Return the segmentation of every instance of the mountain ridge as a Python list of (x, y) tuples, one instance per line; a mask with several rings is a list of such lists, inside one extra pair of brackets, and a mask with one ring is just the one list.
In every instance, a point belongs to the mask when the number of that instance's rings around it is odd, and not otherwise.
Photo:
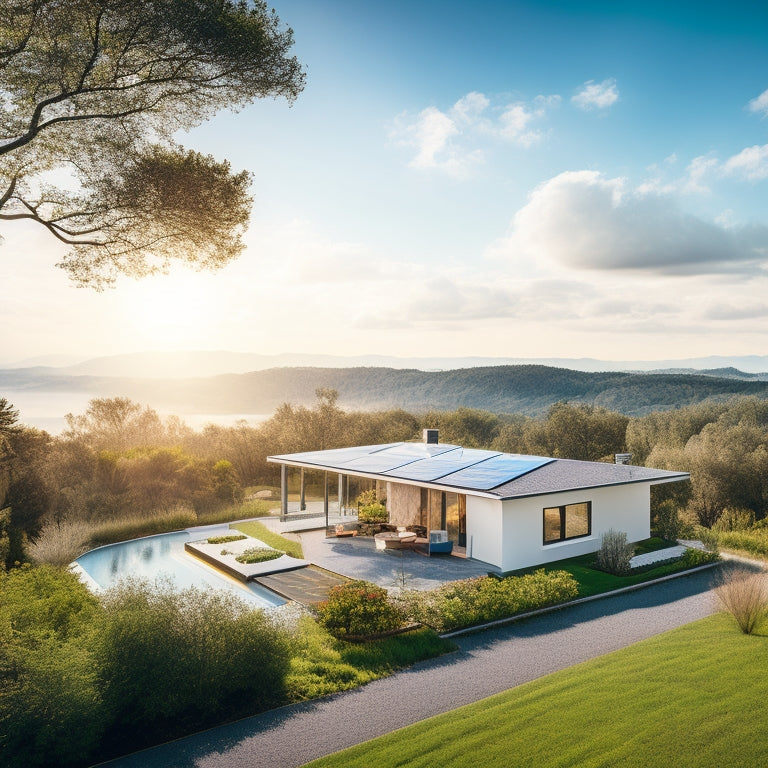
[(339, 405), (345, 409), (376, 410), (398, 408), (419, 412), (467, 407), (499, 412), (542, 415), (553, 403), (564, 400), (608, 408), (630, 415), (641, 415), (653, 410), (667, 410), (705, 401), (722, 400), (741, 395), (768, 397), (768, 380), (698, 373), (587, 372), (541, 365), (466, 367), (445, 371), (431, 371), (363, 366), (351, 368), (285, 367), (239, 374), (178, 378), (113, 377), (64, 374), (57, 370), (41, 372), (40, 368), (0, 370), (0, 395), (8, 397), (8, 393), (74, 393), (96, 397), (124, 396), (168, 413), (269, 414), (283, 403), (311, 406), (318, 388), (331, 388), (339, 391)]

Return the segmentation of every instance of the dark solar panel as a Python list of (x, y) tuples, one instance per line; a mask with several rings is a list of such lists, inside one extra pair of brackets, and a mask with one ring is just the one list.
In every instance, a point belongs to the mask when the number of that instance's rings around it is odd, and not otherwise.
[(499, 456), (499, 452), (474, 449), (457, 449), (391, 470), (387, 474), (398, 478), (419, 481), (433, 481), (459, 471), (479, 462), (484, 461), (492, 457)]
[(440, 482), (449, 485), (477, 490), (490, 490), (499, 486), (553, 461), (554, 459), (534, 456), (505, 454), (498, 454), (490, 458), (466, 468), (440, 478)]

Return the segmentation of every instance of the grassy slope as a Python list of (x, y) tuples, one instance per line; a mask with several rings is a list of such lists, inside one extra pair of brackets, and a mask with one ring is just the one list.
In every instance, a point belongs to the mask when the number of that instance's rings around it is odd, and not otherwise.
[(768, 636), (743, 636), (725, 614), (719, 614), (572, 668), (314, 762), (310, 766), (359, 768), (398, 766), (456, 768), (508, 768), (512, 766), (603, 768), (667, 766), (682, 768), (768, 765), (768, 740), (762, 735), (768, 712)]
[(258, 539), (267, 545), (274, 548), (285, 552), (293, 557), (302, 558), (303, 554), (301, 544), (298, 542), (290, 540), (278, 534), (271, 531), (264, 525), (256, 521), (245, 522), (232, 524), (230, 527)]

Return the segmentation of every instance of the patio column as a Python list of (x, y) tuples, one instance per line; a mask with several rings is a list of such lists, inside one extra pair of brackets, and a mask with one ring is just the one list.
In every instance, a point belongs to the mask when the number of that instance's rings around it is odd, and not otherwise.
[(281, 517), (286, 517), (288, 510), (288, 496), (287, 473), (287, 469), (285, 464), (281, 464)]
[(300, 479), (300, 511), (306, 511), (305, 490), (305, 481), (304, 468), (301, 468)]
[(324, 473), (324, 505), (325, 523), (327, 528), (329, 524), (329, 497), (328, 478), (328, 474), (326, 470)]
[(338, 474), (338, 512), (341, 517), (343, 506), (343, 486), (344, 478), (343, 474)]

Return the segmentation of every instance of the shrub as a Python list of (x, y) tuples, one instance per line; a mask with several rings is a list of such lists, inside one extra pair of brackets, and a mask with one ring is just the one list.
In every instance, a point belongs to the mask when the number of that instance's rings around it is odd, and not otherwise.
[(768, 613), (768, 585), (765, 572), (756, 573), (737, 568), (732, 570), (715, 590), (719, 602), (722, 608), (731, 614), (742, 632), (746, 634), (751, 634)]
[(244, 540), (247, 538), (246, 536), (241, 534), (242, 535), (227, 535), (223, 536), (211, 537), (207, 539), (207, 543), (212, 544), (223, 544), (233, 542), (233, 541)]
[(717, 561), (721, 558), (718, 553), (692, 548), (687, 548), (680, 561), (683, 566), (687, 568), (691, 568)]
[(572, 575), (564, 571), (547, 572), (542, 568), (533, 573), (521, 576), (501, 578), (482, 577), (453, 582), (428, 592), (412, 591), (403, 592), (398, 597), (405, 615), (438, 631), (448, 631), (509, 617), (515, 614), (537, 609), (575, 598), (578, 593), (578, 584)]
[(656, 526), (658, 534), (663, 538), (669, 541), (674, 541), (680, 536), (681, 528), (681, 523), (678, 510), (677, 505), (673, 499), (666, 499), (658, 505), (656, 513)]
[(765, 530), (759, 528), (748, 531), (737, 531), (725, 532), (717, 535), (716, 540), (718, 544), (726, 548), (744, 551), (752, 555), (763, 558), (768, 558), (768, 537)]
[(360, 507), (358, 514), (358, 521), (366, 523), (378, 523), (387, 522), (388, 518), (388, 513), (386, 507), (382, 504), (377, 502)]
[(285, 554), (284, 552), (270, 548), (262, 547), (254, 547), (246, 550), (235, 558), (237, 562), (245, 564), (251, 564), (265, 562), (277, 559)]
[(328, 595), (328, 599), (318, 605), (318, 621), (333, 635), (341, 639), (351, 636), (370, 636), (390, 631), (399, 628), (403, 623), (400, 611), (390, 600), (386, 590), (372, 583), (360, 580), (355, 580), (332, 588)]
[(702, 543), (708, 551), (716, 553), (719, 551), (719, 537), (717, 532), (703, 526), (699, 526), (694, 529), (694, 534)]
[(265, 612), (251, 607), (225, 591), (188, 589), (180, 592), (170, 585), (126, 581), (104, 593), (105, 616), (96, 647), (105, 707), (115, 725), (110, 734), (113, 748), (134, 750), (160, 737), (163, 741), (224, 719), (266, 709), (284, 701), (284, 680), (289, 666), (290, 650), (288, 633), (276, 626)]
[(755, 515), (753, 511), (749, 509), (739, 509), (730, 507), (725, 509), (712, 528), (717, 533), (748, 530), (755, 524)]
[(88, 764), (106, 724), (100, 696), (92, 648), (93, 628), (101, 615), (98, 600), (71, 572), (48, 566), (18, 568), (0, 576), (0, 763), (8, 768), (30, 768), (38, 766)]
[(35, 541), (28, 543), (27, 549), (29, 557), (36, 563), (63, 566), (68, 565), (87, 550), (92, 529), (92, 525), (82, 520), (66, 520), (59, 523), (49, 522), (44, 525), (40, 535)]
[(597, 563), (599, 568), (614, 575), (624, 575), (630, 572), (630, 561), (634, 552), (634, 547), (628, 543), (626, 533), (610, 529), (601, 535), (601, 546), (597, 553)]

